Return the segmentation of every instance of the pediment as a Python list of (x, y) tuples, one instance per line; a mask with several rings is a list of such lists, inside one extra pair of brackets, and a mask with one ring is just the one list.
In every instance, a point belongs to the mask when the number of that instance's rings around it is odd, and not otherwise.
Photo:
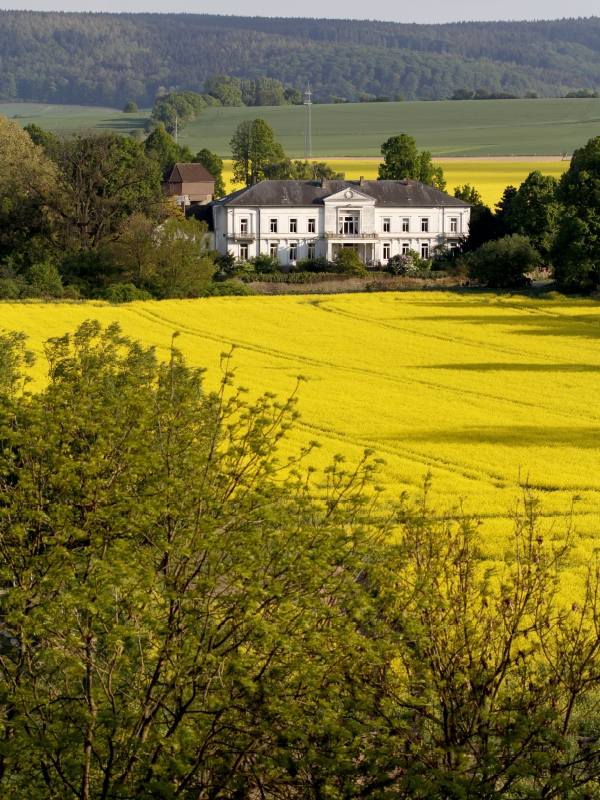
[(323, 199), (324, 204), (328, 205), (331, 204), (338, 205), (343, 204), (349, 206), (354, 206), (375, 205), (375, 199), (353, 187), (348, 187)]

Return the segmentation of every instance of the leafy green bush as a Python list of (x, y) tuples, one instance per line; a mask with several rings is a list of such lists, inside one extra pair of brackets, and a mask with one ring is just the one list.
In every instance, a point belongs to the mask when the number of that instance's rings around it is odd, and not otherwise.
[(123, 109), (123, 113), (138, 113), (138, 107), (136, 103), (132, 101), (128, 101), (125, 105)]
[(525, 273), (532, 272), (541, 262), (540, 255), (527, 237), (517, 234), (488, 242), (483, 245), (470, 256), (468, 262), (469, 276), (479, 282), (491, 287), (500, 288), (519, 287), (528, 283)]
[(256, 295), (255, 291), (245, 284), (232, 281), (224, 281), (222, 282), (214, 282), (206, 289), (206, 296), (237, 296)]
[(367, 273), (365, 267), (354, 247), (340, 247), (334, 261), (334, 271), (340, 274), (359, 276), (363, 276)]
[(264, 253), (263, 252), (250, 260), (250, 263), (254, 266), (254, 270), (258, 273), (268, 274), (280, 272), (281, 261), (276, 256), (272, 256)]
[(0, 278), (0, 299), (17, 299), (20, 295), (20, 288), (17, 282), (9, 278)]
[(389, 259), (386, 269), (390, 274), (398, 276), (415, 276), (419, 272), (426, 272), (429, 268), (431, 263), (423, 259), (416, 251), (412, 250), (407, 253), (395, 255)]
[(301, 272), (323, 273), (328, 271), (331, 267), (326, 257), (322, 256), (317, 258), (305, 258), (299, 259), (296, 263), (296, 269)]
[(149, 300), (153, 297), (149, 292), (139, 289), (133, 284), (114, 283), (110, 285), (99, 294), (101, 298), (113, 303), (125, 303), (142, 300)]

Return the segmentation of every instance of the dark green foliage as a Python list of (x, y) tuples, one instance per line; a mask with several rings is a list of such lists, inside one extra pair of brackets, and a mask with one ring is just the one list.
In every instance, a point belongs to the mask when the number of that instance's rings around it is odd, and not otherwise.
[(151, 116), (155, 121), (163, 123), (166, 129), (170, 131), (174, 129), (176, 120), (178, 125), (182, 126), (187, 122), (191, 122), (202, 113), (205, 105), (201, 95), (190, 91), (185, 91), (181, 92), (173, 92), (166, 94), (162, 94), (157, 97)]
[(487, 242), (469, 256), (468, 265), (470, 277), (487, 286), (497, 288), (509, 288), (527, 285), (526, 273), (533, 271), (540, 263), (540, 255), (527, 237), (516, 234)]
[(128, 101), (125, 105), (123, 109), (123, 113), (138, 113), (138, 107), (136, 103), (132, 101)]
[(533, 171), (520, 186), (513, 198), (507, 224), (511, 231), (527, 236), (543, 258), (547, 260), (557, 231), (560, 215), (560, 207), (556, 197), (558, 180), (552, 176), (544, 176), (540, 171)]
[(468, 100), (472, 99), (474, 94), (472, 90), (464, 88), (461, 88), (454, 91), (451, 98), (453, 100)]
[(242, 283), (231, 281), (218, 281), (207, 286), (202, 296), (212, 297), (213, 296), (247, 296), (257, 294), (254, 290)]
[(230, 142), (232, 152), (234, 181), (248, 186), (255, 180), (260, 180), (266, 177), (266, 171), (278, 175), (285, 170), (291, 170), (281, 144), (275, 141), (275, 133), (265, 120), (258, 118), (253, 120), (245, 120), (238, 125)]
[(253, 264), (254, 268), (257, 273), (264, 273), (264, 274), (280, 272), (280, 262), (278, 258), (274, 256), (271, 256), (265, 253), (262, 253), (251, 259), (251, 263)]
[(557, 198), (561, 206), (558, 228), (551, 255), (555, 277), (560, 286), (570, 289), (590, 290), (600, 284), (600, 137), (594, 137), (582, 148), (575, 151), (568, 171), (561, 177), (557, 191)]
[(101, 298), (107, 300), (112, 303), (124, 303), (136, 301), (143, 301), (152, 299), (152, 295), (148, 292), (138, 288), (133, 284), (114, 283), (110, 285), (99, 294)]
[(194, 157), (187, 145), (180, 145), (174, 141), (173, 137), (168, 133), (164, 127), (160, 126), (155, 129), (147, 138), (144, 144), (145, 150), (149, 156), (157, 161), (163, 174), (168, 172), (176, 162), (187, 163), (192, 161)]
[(214, 197), (219, 198), (225, 196), (225, 183), (222, 175), (223, 167), (223, 160), (218, 156), (204, 147), (193, 159), (193, 162), (203, 164), (215, 179)]
[(240, 87), (240, 82), (238, 78), (232, 78), (227, 75), (216, 75), (204, 82), (204, 89), (207, 94), (219, 101), (220, 105), (228, 107), (243, 106), (242, 97), (242, 93)]
[(59, 146), (59, 139), (57, 135), (42, 128), (34, 123), (31, 123), (24, 127), (24, 129), (29, 135), (35, 145), (41, 146), (50, 157), (55, 157)]
[(267, 75), (296, 90), (304, 91), (308, 79), (318, 102), (328, 102), (330, 94), (356, 103), (362, 93), (393, 96), (402, 93), (407, 99), (446, 98), (462, 86), (472, 90), (484, 84), (492, 95), (504, 92), (519, 96), (530, 90), (547, 97), (564, 95), (569, 89), (598, 85), (600, 78), (596, 57), (599, 22), (596, 18), (532, 22), (501, 22), (419, 25), (372, 21), (252, 18), (201, 14), (88, 14), (6, 11), (0, 12), (2, 75), (0, 79), (0, 99), (7, 101), (17, 98), (52, 103), (77, 103), (122, 108), (130, 99), (139, 106), (152, 107), (156, 94), (172, 86), (196, 91), (217, 72), (238, 77), (245, 104), (256, 103), (256, 75)]
[(357, 252), (353, 247), (340, 247), (334, 261), (334, 271), (340, 274), (362, 276), (366, 274), (366, 269)]
[(174, 800), (265, 798), (415, 800), (594, 797), (600, 772), (597, 653), (600, 647), (599, 570), (592, 564), (578, 594), (562, 579), (574, 556), (572, 539), (544, 529), (535, 497), (524, 487), (503, 569), (483, 568), (478, 522), (454, 508), (449, 514), (429, 506), (427, 492), (416, 502), (379, 500), (370, 455), (348, 470), (339, 456), (322, 474), (301, 466), (312, 445), (285, 460), (277, 450), (297, 418), (295, 393), (286, 401), (232, 389), (233, 370), (224, 355), (222, 384), (213, 393), (204, 390), (201, 370), (190, 368), (173, 346), (168, 363), (158, 363), (153, 351), (122, 336), (118, 327), (88, 321), (73, 334), (47, 341), (48, 386), (37, 394), (21, 394), (30, 359), (21, 333), (0, 336), (0, 619), (0, 795), (23, 800)]
[(567, 98), (572, 98), (585, 99), (596, 98), (600, 97), (600, 92), (587, 89), (580, 89), (580, 90), (569, 92), (564, 96)]
[(296, 268), (299, 272), (322, 273), (326, 273), (332, 268), (326, 257), (322, 256), (314, 259), (305, 258), (299, 259), (296, 263)]
[(381, 152), (384, 157), (384, 163), (379, 166), (378, 173), (378, 180), (402, 180), (408, 178), (416, 180), (429, 185), (435, 184), (438, 189), (444, 191), (446, 186), (441, 167), (435, 167), (431, 159), (431, 153), (427, 151), (419, 152), (414, 138), (407, 134), (402, 134), (390, 137), (381, 147)]

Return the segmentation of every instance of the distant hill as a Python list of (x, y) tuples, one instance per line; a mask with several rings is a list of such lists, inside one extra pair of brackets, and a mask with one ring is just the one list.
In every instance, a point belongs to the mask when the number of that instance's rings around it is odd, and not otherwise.
[(364, 92), (372, 95), (403, 93), (407, 99), (444, 99), (456, 89), (485, 87), (492, 92), (508, 92), (519, 96), (531, 91), (547, 97), (560, 96), (573, 89), (600, 87), (600, 17), (530, 22), (493, 22), (422, 25), (364, 21), (233, 17), (187, 14), (112, 14), (0, 11), (0, 102), (17, 100), (121, 107), (128, 99), (149, 107), (160, 88), (202, 90), (204, 79), (221, 72), (242, 78), (272, 77), (301, 90), (309, 79), (317, 101), (329, 102), (333, 96), (356, 102)]

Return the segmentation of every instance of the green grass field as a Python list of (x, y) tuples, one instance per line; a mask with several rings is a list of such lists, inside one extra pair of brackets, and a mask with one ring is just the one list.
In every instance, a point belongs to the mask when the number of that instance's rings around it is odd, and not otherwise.
[[(414, 136), (419, 147), (428, 149), (438, 156), (555, 155), (564, 151), (570, 152), (600, 133), (600, 100), (540, 99), (539, 100), (387, 103), (371, 104), (319, 105), (313, 106), (313, 155), (320, 158), (342, 156), (375, 156), (380, 154), (381, 143), (391, 135), (406, 131)], [(300, 106), (251, 108), (207, 108), (202, 116), (181, 131), (180, 142), (188, 144), (195, 153), (204, 146), (224, 157), (230, 156), (229, 140), (240, 120), (261, 116), (273, 127), (286, 152), (293, 157), (301, 157), (304, 151), (304, 108)], [(93, 128), (113, 130), (127, 134), (134, 129), (143, 129), (148, 112), (130, 116), (110, 109), (14, 103), (0, 105), (0, 113), (10, 117), (19, 116), (18, 122), (23, 125), (33, 122), (53, 131), (67, 131), (79, 128)]]

